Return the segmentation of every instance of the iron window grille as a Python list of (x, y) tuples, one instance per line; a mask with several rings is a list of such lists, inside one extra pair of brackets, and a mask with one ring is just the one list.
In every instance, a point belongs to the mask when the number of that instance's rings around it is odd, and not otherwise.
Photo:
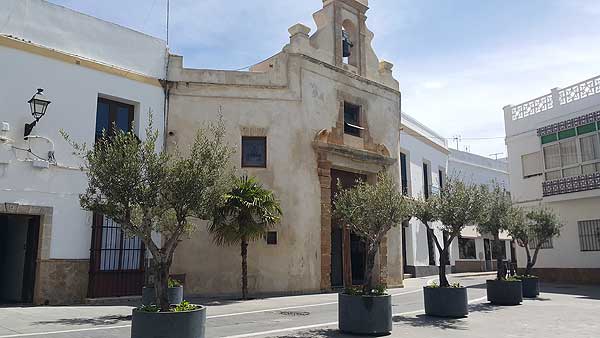
[(587, 220), (585, 221), (579, 221), (578, 225), (580, 244), (580, 249), (582, 252), (589, 251), (600, 251), (600, 220)]
[[(542, 243), (541, 248), (542, 249), (552, 249), (553, 247), (553, 243), (552, 239), (550, 239)], [(531, 249), (535, 249), (537, 246), (539, 242), (537, 239), (533, 239), (529, 241), (529, 248)]]

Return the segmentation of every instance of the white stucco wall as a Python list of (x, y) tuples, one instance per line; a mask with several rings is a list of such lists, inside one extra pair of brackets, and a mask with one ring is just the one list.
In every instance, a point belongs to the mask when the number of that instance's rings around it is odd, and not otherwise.
[[(523, 174), (522, 155), (542, 151), (541, 139), (537, 134), (537, 129), (600, 110), (600, 97), (594, 87), (600, 77), (569, 86), (563, 89), (559, 88), (552, 89), (550, 93), (522, 104), (504, 107), (505, 128), (507, 137), (506, 141), (509, 155), (509, 167), (513, 201), (524, 208), (549, 207), (556, 211), (564, 226), (560, 237), (553, 240), (553, 248), (541, 250), (535, 268), (600, 268), (600, 251), (590, 252), (581, 252), (577, 221), (600, 219), (600, 189), (543, 197), (542, 183), (546, 180), (543, 175), (525, 178)], [(524, 267), (526, 262), (525, 249), (518, 247), (517, 251), (519, 266)], [(573, 89), (584, 94), (573, 96)], [(531, 106), (531, 110), (524, 109)], [(542, 162), (539, 168), (543, 168)]]
[[(97, 98), (103, 95), (135, 105), (135, 128), (142, 137), (149, 109), (153, 112), (154, 125), (160, 129), (162, 135), (164, 95), (161, 86), (139, 82), (94, 69), (64, 62), (51, 57), (32, 53), (0, 45), (0, 71), (3, 79), (0, 83), (0, 121), (10, 124), (10, 131), (0, 133), (11, 141), (0, 141), (0, 158), (9, 163), (0, 164), (0, 203), (8, 202), (37, 206), (49, 206), (54, 208), (50, 258), (63, 259), (89, 259), (91, 223), (91, 214), (80, 210), (78, 196), (87, 184), (85, 174), (78, 170), (79, 160), (72, 155), (72, 149), (58, 132), (63, 128), (76, 142), (94, 143)], [(27, 102), (35, 92), (37, 88), (45, 88), (44, 94), (52, 101), (45, 115), (33, 130), (32, 134), (46, 137), (54, 142), (57, 164), (47, 169), (34, 168), (32, 164), (33, 156), (14, 147), (27, 149), (30, 145), (37, 155), (45, 158), (50, 146), (43, 140), (23, 141), (24, 124), (33, 121)], [(78, 40), (70, 40), (74, 45)]]
[(9, 35), (23, 39), (42, 46), (61, 51), (138, 73), (161, 79), (165, 78), (166, 46), (165, 41), (115, 24), (95, 18), (43, 0), (2, 0), (0, 7), (0, 34)]
[[(448, 153), (446, 141), (442, 137), (419, 122), (413, 117), (403, 112), (402, 127), (400, 135), (400, 151), (406, 155), (409, 195), (418, 198), (424, 196), (423, 166), (424, 162), (429, 164), (431, 190), (436, 191), (439, 187), (438, 170), (442, 170), (445, 175), (448, 164)], [(425, 226), (418, 220), (412, 218), (406, 230), (406, 261), (408, 266), (429, 266), (429, 256), (427, 242), (427, 231)], [(436, 236), (442, 242), (442, 232), (436, 229)], [(435, 247), (436, 264), (439, 264), (439, 254)], [(453, 258), (451, 254), (451, 262)]]

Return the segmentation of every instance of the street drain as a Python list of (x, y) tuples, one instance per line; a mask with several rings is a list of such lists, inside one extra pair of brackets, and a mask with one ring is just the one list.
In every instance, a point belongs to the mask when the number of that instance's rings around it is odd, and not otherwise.
[(296, 311), (280, 311), (279, 314), (286, 316), (307, 316), (311, 313), (308, 312)]

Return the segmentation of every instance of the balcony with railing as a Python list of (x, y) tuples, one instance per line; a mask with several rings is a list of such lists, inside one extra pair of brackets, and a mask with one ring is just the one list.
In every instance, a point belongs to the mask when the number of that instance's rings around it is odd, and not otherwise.
[(558, 88), (552, 89), (550, 93), (514, 106), (510, 105), (505, 107), (505, 111), (510, 113), (512, 121), (524, 119), (544, 112), (552, 109), (571, 104), (583, 99), (600, 94), (600, 75), (591, 79), (586, 80), (562, 89)]

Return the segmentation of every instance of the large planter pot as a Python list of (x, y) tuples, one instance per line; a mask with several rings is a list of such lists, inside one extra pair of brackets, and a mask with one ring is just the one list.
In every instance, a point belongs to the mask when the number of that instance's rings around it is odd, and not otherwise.
[[(183, 300), (183, 286), (176, 287), (169, 287), (167, 290), (167, 297), (169, 301), (169, 304), (176, 305), (180, 304)], [(154, 287), (143, 287), (142, 292), (142, 304), (146, 305), (157, 304), (156, 300), (155, 289)]]
[(520, 305), (523, 299), (522, 286), (521, 281), (517, 280), (516, 281), (494, 280), (486, 280), (487, 294), (487, 298), (492, 304), (501, 305)]
[(539, 287), (539, 279), (536, 277), (522, 277), (520, 279), (522, 283), (522, 289), (523, 297), (528, 298), (535, 298), (540, 294)]
[(345, 333), (367, 335), (381, 335), (388, 334), (392, 329), (392, 308), (390, 295), (374, 296), (368, 296), (339, 294), (338, 308), (339, 330)]
[(458, 288), (438, 287), (434, 288), (430, 287), (423, 287), (424, 297), (425, 313), (430, 316), (456, 318), (464, 317), (468, 315), (468, 300), (467, 289), (463, 287)]
[(206, 314), (206, 307), (199, 306), (196, 310), (184, 312), (144, 312), (137, 309), (133, 310), (132, 315), (131, 338), (205, 338)]

